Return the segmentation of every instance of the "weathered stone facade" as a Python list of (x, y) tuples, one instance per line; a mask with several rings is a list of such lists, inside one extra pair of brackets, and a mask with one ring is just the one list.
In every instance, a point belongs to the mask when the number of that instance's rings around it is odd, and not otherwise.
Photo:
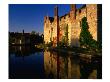
[(63, 40), (65, 36), (66, 31), (67, 33), (66, 37), (68, 38), (67, 41), (68, 45), (70, 46), (74, 46), (79, 47), (80, 45), (79, 38), (81, 30), (81, 21), (83, 17), (87, 17), (87, 21), (89, 26), (89, 30), (93, 37), (93, 39), (98, 40), (98, 33), (99, 31), (97, 30), (102, 28), (100, 24), (100, 28), (98, 25), (98, 21), (100, 20), (101, 22), (101, 20), (102, 19), (98, 19), (98, 15), (101, 13), (98, 13), (98, 8), (99, 8), (98, 6), (100, 5), (96, 4), (91, 4), (83, 5), (80, 9), (76, 9), (76, 8), (75, 4), (73, 4), (69, 6), (71, 7), (71, 8), (69, 13), (68, 13), (63, 16), (59, 17), (58, 14), (58, 7), (55, 7), (54, 16), (54, 18), (52, 17), (45, 16), (44, 21), (44, 39), (45, 43), (53, 42), (54, 43), (53, 46), (57, 46), (57, 43)]

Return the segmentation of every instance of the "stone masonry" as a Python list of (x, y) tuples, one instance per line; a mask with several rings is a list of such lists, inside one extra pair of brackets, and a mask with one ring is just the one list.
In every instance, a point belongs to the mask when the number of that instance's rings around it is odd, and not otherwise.
[(80, 9), (76, 9), (76, 5), (75, 4), (71, 4), (70, 7), (70, 12), (69, 12), (66, 14), (60, 17), (58, 15), (58, 7), (56, 6), (54, 10), (54, 17), (45, 16), (44, 19), (44, 40), (46, 44), (51, 43), (49, 42), (53, 42), (53, 46), (57, 46), (57, 43), (62, 41), (64, 38), (66, 30), (68, 34), (67, 36), (68, 40), (67, 41), (68, 45), (71, 46), (79, 47), (80, 45), (79, 38), (81, 30), (81, 21), (83, 17), (87, 17), (87, 21), (89, 26), (89, 30), (92, 35), (93, 39), (95, 39), (97, 42), (98, 38), (98, 35), (100, 31), (97, 30), (100, 29), (101, 31), (101, 24), (99, 28), (98, 26), (98, 21), (100, 21), (102, 20), (97, 18), (100, 18), (97, 16), (101, 13), (98, 13), (98, 8), (99, 8), (98, 6), (100, 5), (96, 4), (89, 4), (83, 5)]

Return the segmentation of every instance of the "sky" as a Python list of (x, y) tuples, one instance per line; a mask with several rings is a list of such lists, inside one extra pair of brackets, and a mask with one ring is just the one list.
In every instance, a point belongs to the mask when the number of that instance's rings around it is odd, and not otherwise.
[[(9, 4), (9, 31), (12, 32), (22, 32), (23, 28), (24, 30), (24, 32), (30, 32), (35, 31), (41, 33), (43, 33), (44, 16), (48, 16), (46, 15), (53, 17), (54, 15), (54, 8), (56, 5), (57, 4)], [(70, 11), (70, 5), (68, 4), (58, 4), (57, 7), (58, 5), (58, 12), (59, 16), (60, 16), (64, 15)], [(83, 4), (78, 4), (77, 3), (76, 8), (80, 8), (82, 5)]]

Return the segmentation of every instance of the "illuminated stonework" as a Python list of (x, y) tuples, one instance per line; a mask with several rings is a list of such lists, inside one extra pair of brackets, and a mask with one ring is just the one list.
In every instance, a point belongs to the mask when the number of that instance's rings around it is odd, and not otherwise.
[(67, 29), (68, 33), (68, 43), (70, 46), (74, 46), (79, 47), (80, 45), (79, 38), (81, 30), (81, 21), (83, 17), (87, 17), (87, 21), (89, 26), (89, 30), (93, 37), (93, 39), (98, 40), (98, 33), (99, 31), (97, 30), (102, 28), (100, 27), (99, 29), (98, 22), (99, 21), (98, 17), (99, 19), (98, 15), (99, 15), (98, 11), (99, 7), (97, 6), (100, 6), (96, 4), (92, 4), (82, 5), (84, 6), (79, 9), (76, 9), (76, 8), (75, 4), (73, 4), (69, 7), (71, 7), (70, 12), (66, 14), (63, 16), (59, 17), (58, 14), (58, 7), (55, 7), (55, 16), (53, 17), (45, 16), (44, 19), (44, 39), (45, 43), (48, 43), (52, 41), (54, 44), (54, 46), (56, 46), (58, 42), (58, 41), (62, 41), (63, 40), (63, 36), (65, 36), (65, 27), (69, 28)]

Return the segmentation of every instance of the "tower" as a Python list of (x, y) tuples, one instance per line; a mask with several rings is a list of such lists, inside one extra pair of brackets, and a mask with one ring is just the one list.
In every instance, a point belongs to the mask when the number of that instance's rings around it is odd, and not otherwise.
[(58, 16), (58, 9), (57, 4), (54, 9), (54, 16)]
[(71, 4), (70, 7), (70, 12), (71, 20), (75, 19), (76, 17), (76, 5), (75, 4)]
[(75, 4), (71, 4), (70, 6), (70, 10), (73, 11), (77, 10), (76, 9), (76, 5)]
[(55, 25), (53, 29), (54, 29), (53, 37), (55, 39), (53, 40), (54, 46), (57, 46), (59, 41), (59, 21), (58, 10), (58, 6), (56, 5), (54, 9), (54, 25)]

